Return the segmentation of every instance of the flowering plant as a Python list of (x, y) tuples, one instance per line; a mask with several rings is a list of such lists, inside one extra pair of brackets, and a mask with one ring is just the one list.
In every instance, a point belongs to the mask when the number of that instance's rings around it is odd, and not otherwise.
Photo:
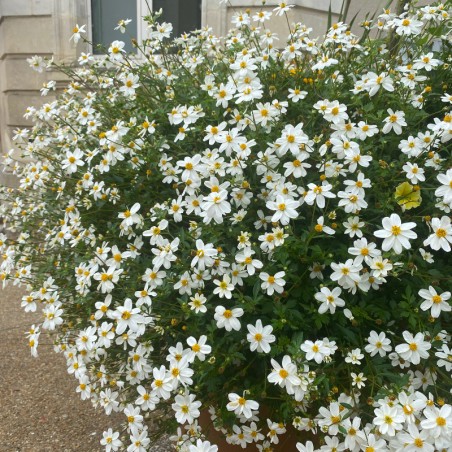
[[(213, 426), (223, 432), (231, 444), (271, 451), (290, 424), (299, 435), (298, 451), (327, 450), (446, 450), (451, 443), (452, 408), (450, 404), (450, 306), (452, 173), (450, 147), (452, 128), (449, 58), (450, 3), (419, 8), (410, 7), (398, 15), (386, 10), (374, 21), (365, 21), (360, 39), (342, 22), (334, 24), (322, 40), (310, 39), (310, 28), (293, 23), (286, 44), (266, 27), (272, 12), (237, 12), (233, 18), (234, 28), (221, 40), (207, 28), (170, 40), (172, 26), (149, 14), (149, 37), (128, 56), (121, 41), (114, 41), (101, 59), (82, 52), (78, 68), (59, 66), (72, 80), (62, 95), (38, 109), (30, 107), (25, 114), (36, 122), (33, 130), (17, 130), (14, 138), (23, 160), (16, 163), (17, 150), (9, 152), (5, 163), (20, 179), (19, 189), (5, 189), (2, 213), (12, 230), (20, 232), (15, 240), (1, 236), (1, 280), (26, 286), (22, 304), (26, 311), (42, 310), (43, 321), (28, 333), (32, 355), (36, 355), (41, 330), (53, 331), (57, 350), (64, 354), (69, 371), (79, 380), (78, 393), (109, 413), (120, 410), (125, 416), (124, 432), (104, 431), (105, 450), (151, 451), (150, 413), (157, 409), (164, 413), (160, 432), (178, 429), (173, 441), (181, 451), (214, 451), (217, 447), (205, 440), (197, 418), (209, 407)], [(291, 6), (281, 2), (272, 13), (285, 16)], [(36, 56), (29, 63), (39, 71), (48, 63)], [(77, 43), (85, 29), (76, 25), (74, 39)], [(50, 81), (42, 90), (44, 95), (57, 86)], [(121, 21), (120, 30), (126, 31), (128, 21)]]

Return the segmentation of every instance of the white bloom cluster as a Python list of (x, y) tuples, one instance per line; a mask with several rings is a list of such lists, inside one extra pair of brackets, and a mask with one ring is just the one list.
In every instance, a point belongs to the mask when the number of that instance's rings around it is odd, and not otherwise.
[[(287, 42), (276, 49), (277, 36), (264, 25), (272, 15), (286, 15), (293, 5), (280, 1), (275, 9), (233, 14), (234, 27), (222, 42), (208, 27), (177, 38), (169, 47), (172, 25), (149, 16), (149, 37), (140, 49), (143, 59), (128, 57), (122, 41), (114, 41), (99, 60), (83, 53), (68, 89), (55, 101), (27, 110), (26, 117), (36, 121), (33, 130), (15, 130), (14, 141), (26, 160), (16, 163), (14, 150), (5, 157), (6, 166), (19, 177), (19, 188), (1, 190), (6, 202), (0, 212), (20, 234), (15, 241), (0, 233), (0, 280), (26, 285), (27, 293), (20, 304), (27, 312), (41, 310), (44, 319), (27, 333), (32, 355), (36, 355), (41, 331), (55, 332), (56, 349), (65, 355), (69, 372), (79, 381), (77, 392), (107, 413), (122, 412), (125, 416), (124, 432), (105, 431), (101, 442), (108, 451), (144, 452), (152, 449), (148, 421), (150, 411), (161, 409), (180, 426), (173, 439), (181, 452), (215, 452), (218, 447), (205, 439), (201, 418), (211, 402), (213, 424), (225, 434), (228, 442), (245, 448), (254, 443), (262, 451), (273, 450), (290, 421), (297, 431), (311, 431), (318, 441), (297, 444), (298, 451), (447, 450), (452, 442), (452, 408), (447, 399), (451, 368), (450, 323), (450, 253), (452, 240), (451, 97), (444, 86), (448, 67), (444, 52), (412, 44), (416, 36), (428, 42), (433, 25), (444, 30), (451, 11), (443, 4), (408, 10), (397, 16), (388, 10), (363, 27), (394, 32), (400, 55), (368, 37), (360, 41), (342, 21), (333, 25), (323, 40), (311, 39), (308, 27), (294, 23)], [(32, 57), (29, 64), (40, 72), (48, 65), (41, 57)], [(85, 29), (76, 25), (72, 40), (77, 43)], [(46, 95), (57, 86), (49, 81), (41, 92)], [(117, 23), (123, 33), (130, 19)]]

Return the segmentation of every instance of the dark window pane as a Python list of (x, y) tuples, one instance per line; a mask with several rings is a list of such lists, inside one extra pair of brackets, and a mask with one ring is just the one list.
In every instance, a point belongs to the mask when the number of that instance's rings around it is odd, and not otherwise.
[(201, 27), (201, 0), (153, 0), (153, 10), (156, 11), (162, 8), (163, 10), (163, 14), (158, 21), (163, 22), (170, 22), (173, 26), (173, 37), (179, 37), (182, 33), (192, 31)]
[[(108, 48), (111, 42), (115, 40), (120, 40), (125, 42), (125, 49), (129, 52), (134, 50), (130, 42), (130, 36), (137, 38), (137, 0), (91, 0), (92, 10), (92, 24), (93, 52), (97, 54), (105, 52), (98, 49), (96, 45), (100, 44)], [(132, 19), (132, 21), (127, 27), (127, 33), (123, 34), (118, 30), (114, 30), (120, 19)]]

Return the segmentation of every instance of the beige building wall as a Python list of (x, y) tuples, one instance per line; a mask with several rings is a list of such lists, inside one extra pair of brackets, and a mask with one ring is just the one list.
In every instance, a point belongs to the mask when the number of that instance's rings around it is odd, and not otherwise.
[[(60, 73), (49, 71), (38, 73), (30, 69), (26, 59), (36, 54), (42, 56), (69, 63), (76, 61), (77, 53), (82, 50), (69, 41), (75, 23), (90, 24), (90, 0), (0, 0), (0, 148), (2, 155), (14, 146), (11, 140), (13, 129), (27, 127), (32, 124), (22, 117), (28, 105), (38, 106), (49, 101), (49, 97), (42, 98), (39, 91), (43, 83), (52, 80), (58, 81), (57, 87), (63, 87), (66, 82)], [(253, 12), (262, 6), (261, 0), (231, 0), (229, 4), (220, 5), (218, 0), (202, 0), (202, 26), (210, 25), (216, 35), (223, 35), (230, 27), (230, 21), (234, 11), (249, 9)], [(296, 6), (289, 12), (289, 22), (300, 21), (313, 29), (313, 37), (326, 32), (330, 0), (287, 0)], [(352, 0), (348, 16), (349, 20), (358, 12), (355, 29), (367, 11), (380, 11), (387, 0)], [(271, 27), (272, 31), (280, 34), (282, 44), (288, 28), (285, 17), (276, 17)], [(331, 0), (332, 19), (337, 19), (343, 0)], [(271, 10), (278, 4), (277, 0), (266, 0), (266, 7)], [(0, 174), (0, 181), (6, 177)], [(423, 1), (427, 4), (432, 2)]]

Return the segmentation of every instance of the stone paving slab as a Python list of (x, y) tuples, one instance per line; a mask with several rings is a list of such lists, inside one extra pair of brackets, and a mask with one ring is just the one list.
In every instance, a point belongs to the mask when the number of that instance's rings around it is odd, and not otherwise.
[[(95, 410), (89, 401), (82, 401), (75, 391), (77, 383), (73, 376), (67, 375), (64, 357), (54, 353), (50, 337), (41, 334), (38, 359), (31, 357), (25, 333), (40, 316), (24, 312), (20, 307), (20, 299), (23, 293), (18, 287), (9, 286), (0, 291), (0, 452), (99, 452), (104, 450), (99, 443), (103, 431), (109, 427), (118, 428), (122, 419), (118, 415), (107, 417), (102, 410)], [(152, 446), (152, 451), (165, 452), (171, 450), (165, 441)]]

